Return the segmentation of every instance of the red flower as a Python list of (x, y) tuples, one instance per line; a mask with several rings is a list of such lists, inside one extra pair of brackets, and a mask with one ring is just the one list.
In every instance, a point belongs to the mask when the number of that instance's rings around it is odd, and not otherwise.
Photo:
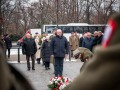
[(55, 90), (56, 90), (56, 88), (52, 89)]
[(56, 88), (52, 89), (55, 90), (59, 90)]

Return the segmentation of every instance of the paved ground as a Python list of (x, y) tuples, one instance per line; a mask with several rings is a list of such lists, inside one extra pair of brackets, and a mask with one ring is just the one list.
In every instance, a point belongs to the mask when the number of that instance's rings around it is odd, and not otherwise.
[[(17, 61), (18, 57), (17, 59), (17, 54), (13, 54), (17, 52), (13, 50), (12, 53), (13, 53), (8, 61), (10, 63), (22, 72), (30, 82), (33, 86), (35, 90), (49, 90), (47, 86), (49, 81), (51, 77), (54, 77), (53, 70), (54, 70), (53, 67), (52, 63), (51, 66), (50, 64), (51, 69), (46, 71), (44, 67), (44, 65), (43, 67), (40, 63), (39, 66), (36, 62), (35, 69), (36, 69), (35, 71), (29, 70), (31, 71), (27, 71), (26, 59), (24, 55), (20, 54), (20, 58), (21, 62), (19, 64)], [(72, 58), (72, 61), (70, 61), (67, 59), (64, 63), (64, 65), (63, 76), (67, 76), (71, 78), (72, 79), (74, 79), (80, 72), (79, 73), (80, 67), (81, 67), (83, 63), (79, 60), (76, 60)]]
[[(35, 90), (49, 90), (47, 86), (49, 81), (51, 77), (54, 77), (53, 70), (54, 70), (53, 67), (52, 63), (50, 66), (52, 68), (49, 70), (45, 70), (44, 66), (41, 65), (43, 64), (38, 64), (36, 63), (35, 67), (35, 71), (32, 70), (28, 71), (27, 72), (27, 68), (26, 61), (23, 62), (23, 60), (21, 63), (17, 63), (14, 61), (9, 61), (10, 63), (23, 73), (33, 86)], [(65, 61), (64, 64), (63, 76), (67, 76), (71, 78), (73, 80), (80, 72), (79, 73), (80, 67), (81, 67), (83, 63), (82, 62), (78, 60), (79, 61)]]
[[(40, 64), (41, 65), (36, 64), (36, 68), (35, 68), (36, 70), (35, 71), (29, 70), (31, 71), (27, 71), (26, 64), (27, 63), (19, 63), (19, 64), (17, 63), (12, 64), (21, 71), (27, 78), (31, 83), (35, 89), (36, 90), (49, 90), (47, 86), (49, 81), (51, 77), (54, 77), (53, 70), (53, 66), (51, 63), (51, 69), (46, 71), (44, 67)], [(79, 61), (75, 61), (77, 62), (65, 62), (64, 65), (64, 69), (63, 76), (67, 76), (71, 78), (72, 79), (73, 79), (80, 73), (79, 70), (80, 66), (81, 68), (82, 63)]]

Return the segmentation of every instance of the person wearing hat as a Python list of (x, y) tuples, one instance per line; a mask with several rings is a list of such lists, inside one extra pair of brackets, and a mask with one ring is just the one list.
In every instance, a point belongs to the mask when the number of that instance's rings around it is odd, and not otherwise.
[(93, 55), (93, 54), (89, 49), (82, 47), (78, 47), (77, 49), (73, 51), (73, 55), (77, 60), (78, 58), (83, 62), (87, 60), (85, 59), (90, 59)]
[(74, 52), (73, 50), (73, 55), (76, 59), (80, 59), (83, 63), (84, 62), (80, 69), (81, 72), (84, 68), (86, 64), (89, 60), (89, 59), (93, 57), (93, 53), (88, 49), (83, 47), (81, 47), (77, 48)]
[(106, 29), (103, 39), (102, 44), (101, 46), (97, 46), (94, 50), (94, 55), (92, 59), (87, 62), (84, 68), (81, 72), (74, 80), (70, 85), (63, 89), (66, 90), (120, 90), (120, 13), (118, 14), (116, 14), (111, 17), (108, 22), (108, 27)]

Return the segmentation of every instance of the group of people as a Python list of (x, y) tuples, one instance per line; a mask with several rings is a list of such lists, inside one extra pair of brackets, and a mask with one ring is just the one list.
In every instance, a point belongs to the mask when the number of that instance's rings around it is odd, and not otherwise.
[(28, 70), (30, 70), (31, 66), (30, 65), (30, 56), (32, 60), (32, 70), (35, 70), (35, 57), (36, 59), (38, 64), (40, 64), (41, 57), (42, 59), (44, 67), (45, 65), (45, 70), (51, 69), (50, 68), (50, 58), (53, 57), (54, 57), (53, 60), (54, 58), (53, 62), (54, 66), (54, 72), (55, 76), (62, 76), (63, 68), (63, 66), (64, 58), (67, 57), (69, 51), (69, 47), (68, 42), (66, 38), (67, 37), (64, 37), (61, 29), (55, 29), (57, 30), (53, 30), (53, 36), (52, 34), (49, 38), (44, 32), (40, 37), (37, 32), (34, 38), (32, 38), (30, 33), (27, 33), (23, 41), (22, 46), (22, 50), (23, 54), (25, 54), (26, 55), (27, 65)]
[[(120, 90), (120, 54), (120, 43), (119, 41), (120, 37), (119, 32), (120, 34), (120, 14), (116, 14), (112, 17), (111, 17), (108, 23), (109, 26), (108, 27), (105, 32), (103, 39), (102, 44), (100, 47), (96, 47), (95, 50), (93, 58), (89, 61), (85, 67), (77, 77), (67, 86), (62, 90)], [(13, 66), (8, 63), (4, 62), (6, 61), (5, 55), (3, 52), (3, 43), (0, 39), (0, 61), (1, 59), (0, 68), (1, 73), (0, 76), (0, 90), (34, 90), (27, 80), (25, 79), (23, 75), (21, 75)], [(65, 45), (64, 49), (65, 47), (66, 49), (66, 41), (65, 37), (60, 33), (62, 33), (61, 30), (58, 30), (56, 36), (54, 37), (53, 38), (50, 45), (54, 45), (52, 48), (52, 52), (54, 52), (50, 55), (54, 55), (58, 59), (60, 60), (60, 57), (58, 57), (59, 54), (57, 53), (65, 52), (65, 54), (63, 56), (66, 54), (67, 54), (67, 48), (64, 52), (63, 49), (59, 52), (57, 50), (61, 49), (56, 47), (61, 47), (61, 45), (59, 42), (63, 42), (62, 44)], [(32, 40), (33, 42), (34, 43), (30, 46), (35, 45), (34, 47), (36, 48), (36, 46), (34, 40), (29, 38), (31, 36), (27, 36), (26, 34), (26, 38), (28, 38), (24, 44), (27, 42), (29, 42), (29, 40)], [(59, 71), (57, 68), (56, 73)], [(35, 50), (34, 53), (36, 52), (36, 49), (32, 49)], [(59, 67), (58, 65), (56, 68)], [(59, 63), (61, 62), (56, 62)], [(25, 53), (27, 53), (26, 51)], [(59, 40), (61, 41), (58, 41)]]
[(95, 31), (93, 35), (89, 32), (85, 33), (82, 34), (82, 37), (78, 38), (80, 37), (75, 33), (77, 32), (72, 32), (70, 37), (69, 38), (69, 42), (71, 47), (71, 51), (73, 51), (77, 49), (79, 47), (83, 47), (89, 49), (91, 52), (93, 50), (94, 46), (101, 44), (103, 36), (103, 33), (100, 31)]
[(101, 31), (95, 31), (93, 36), (92, 37), (90, 32), (84, 33), (82, 37), (79, 37), (77, 33), (78, 32), (72, 32), (70, 37), (69, 38), (69, 43), (68, 40), (63, 35), (63, 33), (61, 29), (59, 29), (55, 28), (53, 31), (51, 36), (50, 37), (45, 33), (44, 32), (40, 35), (37, 33), (36, 32), (34, 37), (33, 39), (30, 33), (25, 34), (27, 35), (26, 36), (23, 41), (22, 46), (22, 53), (26, 55), (27, 65), (28, 70), (30, 70), (31, 66), (30, 65), (30, 56), (32, 60), (32, 70), (35, 70), (35, 59), (36, 59), (38, 64), (40, 64), (42, 59), (43, 66), (45, 66), (45, 70), (49, 70), (50, 68), (50, 63), (52, 60), (54, 68), (54, 72), (55, 76), (59, 76), (58, 75), (62, 76), (63, 69), (63, 65), (64, 59), (65, 58), (68, 56), (69, 50), (70, 49), (73, 56), (73, 51), (80, 47), (83, 47), (89, 49), (91, 52), (92, 50), (92, 49), (95, 45), (100, 44), (103, 36)]

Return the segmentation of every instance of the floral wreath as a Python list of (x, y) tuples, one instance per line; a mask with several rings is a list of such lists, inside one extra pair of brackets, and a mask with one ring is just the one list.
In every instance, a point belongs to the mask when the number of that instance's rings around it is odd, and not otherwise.
[(51, 78), (49, 82), (48, 87), (52, 90), (63, 90), (66, 86), (70, 84), (71, 82), (70, 78), (66, 77), (58, 77), (60, 76), (52, 78)]

